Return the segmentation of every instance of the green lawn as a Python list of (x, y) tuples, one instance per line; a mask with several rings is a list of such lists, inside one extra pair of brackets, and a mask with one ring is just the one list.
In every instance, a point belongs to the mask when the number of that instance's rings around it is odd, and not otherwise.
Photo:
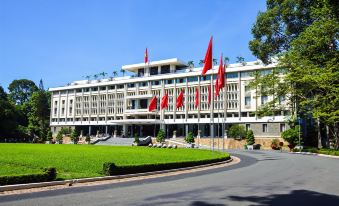
[(77, 145), (61, 145), (27, 144), (0, 144), (0, 149), (1, 153), (0, 158), (0, 176), (11, 175), (30, 174), (40, 172), (41, 168), (50, 167), (56, 167), (58, 174), (57, 178), (62, 179), (67, 179), (88, 177), (103, 176), (102, 171), (103, 163), (108, 162), (113, 162), (117, 165), (138, 165), (150, 163), (182, 162), (187, 161), (211, 159), (228, 155), (217, 152), (213, 152), (206, 150), (184, 149), (166, 149), (158, 148), (136, 147), (112, 146)]

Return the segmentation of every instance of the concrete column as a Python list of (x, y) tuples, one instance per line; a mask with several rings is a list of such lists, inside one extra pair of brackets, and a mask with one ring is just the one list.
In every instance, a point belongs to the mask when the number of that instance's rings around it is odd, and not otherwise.
[(107, 136), (108, 132), (108, 126), (106, 124), (105, 129), (105, 133)]
[(189, 126), (188, 124), (185, 124), (185, 137), (187, 137), (188, 136)]
[(126, 138), (127, 134), (127, 127), (128, 129), (127, 125), (123, 124), (123, 133), (122, 133)]
[(91, 134), (91, 126), (89, 126), (89, 137)]

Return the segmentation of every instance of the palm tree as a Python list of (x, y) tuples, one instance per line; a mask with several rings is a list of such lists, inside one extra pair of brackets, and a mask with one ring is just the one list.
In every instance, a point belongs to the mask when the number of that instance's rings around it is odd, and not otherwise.
[(237, 61), (235, 62), (240, 63), (244, 66), (246, 65), (245, 59), (241, 56), (237, 56), (236, 59), (237, 57)]
[(124, 77), (125, 74), (125, 70), (121, 69), (120, 71), (123, 75)]
[(85, 75), (87, 76), (82, 76), (88, 80), (86, 81), (89, 81), (91, 77), (91, 75)]
[(99, 76), (99, 74), (96, 74), (92, 76), (97, 80), (97, 79)]
[(102, 72), (98, 74), (103, 77), (104, 79), (107, 74), (106, 72)]
[(230, 57), (225, 56), (224, 59), (224, 64), (228, 65), (230, 59), (228, 58)]
[(192, 61), (188, 61), (188, 63), (187, 63), (190, 68), (193, 68), (194, 66), (194, 62)]
[(199, 65), (202, 66), (203, 66), (204, 62), (204, 60), (199, 60)]
[(213, 59), (212, 61), (214, 65), (217, 65), (218, 64), (218, 60), (217, 59)]
[(113, 77), (116, 77), (118, 75), (117, 71), (113, 71), (112, 73)]

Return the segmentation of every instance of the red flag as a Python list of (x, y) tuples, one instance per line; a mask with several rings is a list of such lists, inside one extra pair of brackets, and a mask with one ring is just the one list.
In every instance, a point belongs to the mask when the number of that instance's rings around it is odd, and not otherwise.
[(195, 106), (198, 107), (199, 105), (199, 92), (198, 87), (196, 87), (195, 94)]
[(148, 49), (146, 48), (144, 59), (145, 64), (148, 63)]
[(210, 106), (211, 100), (211, 85), (208, 85), (208, 103)]
[(149, 103), (148, 111), (150, 112), (156, 109), (157, 107), (157, 99), (155, 95), (151, 100), (150, 105)]
[(162, 98), (161, 104), (160, 107), (161, 110), (168, 107), (168, 93), (166, 93)]
[(222, 54), (220, 57), (220, 62), (219, 66), (218, 73), (215, 85), (216, 95), (217, 97), (219, 94), (219, 92), (222, 87), (223, 89), (224, 83), (224, 76), (223, 67)]
[(219, 93), (219, 89), (220, 91), (219, 86), (219, 78), (218, 75), (215, 83), (215, 89), (216, 97), (218, 97)]
[(220, 63), (218, 72), (219, 80), (219, 84), (218, 88), (221, 89), (225, 86), (225, 74), (226, 64), (223, 65), (222, 58), (221, 56)]
[(212, 43), (213, 37), (211, 37), (209, 43), (208, 47), (204, 60), (204, 65), (201, 75), (205, 75), (208, 70), (212, 69), (213, 64), (212, 53)]
[(179, 95), (177, 99), (176, 106), (177, 109), (183, 106), (183, 91), (181, 90)]

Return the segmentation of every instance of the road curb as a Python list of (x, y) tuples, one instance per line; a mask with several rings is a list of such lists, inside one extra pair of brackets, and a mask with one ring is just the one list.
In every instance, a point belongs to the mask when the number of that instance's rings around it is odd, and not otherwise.
[(201, 168), (213, 166), (223, 164), (229, 163), (233, 161), (233, 160), (232, 156), (229, 160), (213, 163), (195, 166), (173, 169), (156, 171), (132, 174), (120, 175), (109, 176), (97, 177), (87, 178), (75, 179), (59, 181), (45, 182), (34, 183), (22, 184), (10, 185), (4, 186), (0, 186), (0, 192), (18, 190), (24, 189), (28, 189), (44, 187), (62, 185), (68, 185), (70, 186), (77, 183), (83, 183), (99, 181), (130, 178), (135, 177), (148, 176), (152, 175), (168, 173), (173, 172), (188, 170)]
[(330, 155), (322, 154), (307, 152), (290, 152), (288, 153), (295, 154), (300, 154), (304, 155), (317, 156), (331, 158), (335, 159), (339, 159), (339, 156)]

